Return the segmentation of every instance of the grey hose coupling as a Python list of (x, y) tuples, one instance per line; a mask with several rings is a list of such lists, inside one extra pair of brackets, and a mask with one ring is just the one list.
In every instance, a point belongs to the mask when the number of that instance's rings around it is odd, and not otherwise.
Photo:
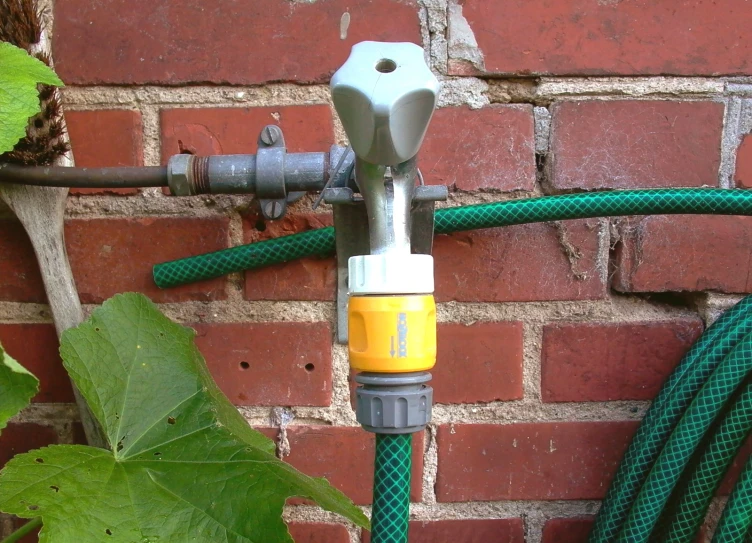
[(356, 389), (356, 418), (366, 431), (383, 434), (401, 434), (414, 433), (423, 430), (431, 420), (433, 389), (426, 384), (433, 378), (429, 372), (423, 372), (392, 374), (363, 372), (355, 375), (355, 381), (362, 386)]

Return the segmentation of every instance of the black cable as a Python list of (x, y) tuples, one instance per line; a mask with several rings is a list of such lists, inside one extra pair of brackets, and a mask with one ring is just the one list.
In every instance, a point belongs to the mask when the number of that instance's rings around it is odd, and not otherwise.
[(0, 182), (40, 186), (82, 188), (116, 188), (161, 187), (168, 186), (167, 167), (122, 167), (100, 168), (81, 168), (38, 166), (29, 167), (12, 164), (0, 164)]

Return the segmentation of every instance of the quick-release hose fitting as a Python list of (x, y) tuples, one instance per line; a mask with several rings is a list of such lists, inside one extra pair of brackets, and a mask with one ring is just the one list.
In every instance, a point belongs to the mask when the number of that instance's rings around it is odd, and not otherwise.
[(349, 300), (348, 309), (349, 351), (351, 367), (360, 373), (354, 378), (361, 386), (356, 391), (357, 402), (356, 417), (366, 430), (382, 434), (406, 434), (420, 431), (431, 419), (432, 390), (427, 384), (436, 359), (436, 310), (433, 295), (433, 258), (429, 255), (411, 254), (411, 209), (417, 174), (416, 158), (436, 105), (439, 83), (426, 64), (423, 49), (415, 44), (364, 42), (354, 46), (348, 61), (335, 73), (331, 83), (333, 101), (355, 153), (355, 181), (364, 200), (368, 219), (370, 255), (353, 256), (348, 262)]

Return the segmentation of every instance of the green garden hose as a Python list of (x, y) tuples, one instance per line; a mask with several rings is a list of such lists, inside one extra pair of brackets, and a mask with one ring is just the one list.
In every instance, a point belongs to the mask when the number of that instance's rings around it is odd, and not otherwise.
[(590, 543), (605, 543), (613, 541), (621, 529), (634, 500), (667, 439), (689, 404), (707, 379), (725, 357), (740, 340), (752, 331), (752, 296), (744, 299), (722, 315), (695, 343), (669, 377), (648, 410), (629, 447), (620, 465), (604, 500), (589, 539)]
[[(654, 189), (585, 193), (498, 202), (437, 210), (435, 214), (435, 232), (441, 234), (469, 230), (539, 222), (611, 216), (657, 214), (697, 214), (752, 215), (752, 192), (743, 190), (711, 189)], [(229, 273), (261, 267), (305, 257), (331, 255), (335, 250), (334, 228), (319, 229), (156, 265), (153, 271), (154, 281), (161, 289), (221, 276)]]
[[(727, 313), (700, 338), (667, 381), (640, 426), (604, 502), (589, 541), (593, 543), (612, 543), (616, 540), (640, 543), (652, 536), (659, 519), (663, 522), (660, 533), (671, 541), (685, 541), (695, 529), (745, 429), (752, 409), (743, 393), (713, 434), (709, 430), (752, 368), (752, 297), (748, 297)], [(665, 189), (657, 190), (604, 192), (527, 199), (438, 210), (435, 215), (435, 230), (440, 234), (476, 229), (537, 222), (607, 216), (661, 214), (752, 215), (752, 191), (718, 189)], [(304, 257), (329, 255), (334, 251), (334, 230), (326, 228), (155, 266), (154, 275), (158, 286), (166, 287)], [(407, 436), (378, 436), (373, 525), (373, 540), (377, 543), (406, 542), (409, 501), (409, 444), (399, 447), (396, 440)], [(749, 536), (752, 520), (752, 467), (748, 464), (730, 499), (713, 541), (740, 542)], [(684, 494), (676, 498), (677, 507), (665, 508), (682, 476), (688, 481)], [(700, 444), (708, 444), (694, 470), (685, 470)], [(397, 463), (398, 455), (407, 461)]]
[(705, 517), (713, 496), (717, 491), (726, 472), (752, 428), (752, 383), (747, 382), (743, 391), (714, 434), (701, 459), (692, 473), (691, 478), (683, 490), (679, 502), (674, 508), (676, 512), (672, 517), (669, 526), (664, 530), (661, 540), (667, 543), (692, 543)]
[(711, 543), (739, 543), (745, 540), (746, 536), (752, 528), (752, 457), (747, 462), (743, 471), (737, 482), (724, 510)]
[(376, 543), (407, 543), (410, 493), (412, 434), (376, 434), (376, 452), (375, 457), (373, 509), (371, 523), (371, 542)]

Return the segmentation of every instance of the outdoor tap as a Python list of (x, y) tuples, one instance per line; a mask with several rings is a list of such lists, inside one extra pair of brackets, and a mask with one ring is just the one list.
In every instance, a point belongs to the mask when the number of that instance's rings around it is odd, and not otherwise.
[(363, 386), (357, 389), (357, 417), (366, 430), (384, 434), (412, 433), (424, 427), (430, 421), (432, 389), (426, 385), (436, 358), (436, 313), (433, 295), (434, 283), (432, 255), (411, 253), (411, 212), (417, 176), (417, 156), (437, 102), (439, 83), (425, 62), (423, 48), (411, 43), (362, 42), (354, 46), (345, 64), (334, 74), (331, 83), (333, 101), (355, 155), (355, 182), (366, 206), (370, 254), (350, 257), (348, 264), (348, 309), (349, 351), (351, 367), (359, 373), (355, 380)]

